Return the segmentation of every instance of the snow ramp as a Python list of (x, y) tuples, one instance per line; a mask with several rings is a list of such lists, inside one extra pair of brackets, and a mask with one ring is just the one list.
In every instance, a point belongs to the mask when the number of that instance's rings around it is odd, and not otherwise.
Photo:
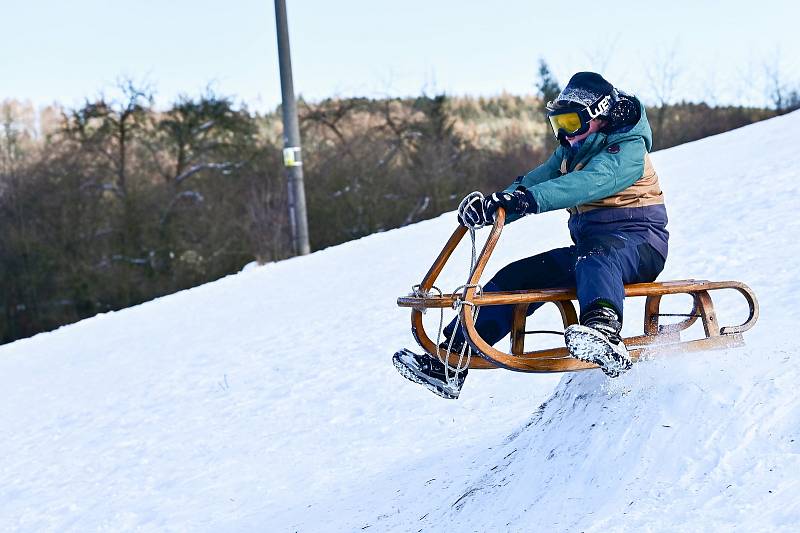
[[(117, 313), (110, 313), (0, 348), (0, 429), (0, 531), (598, 531), (797, 530), (800, 414), (798, 407), (797, 288), (800, 180), (800, 152), (788, 140), (800, 133), (800, 114), (795, 113), (653, 154), (670, 211), (671, 251), (662, 278), (738, 279), (753, 287), (761, 303), (761, 320), (745, 337), (748, 346), (735, 350), (666, 356), (642, 362), (622, 378), (610, 381), (597, 371), (560, 375), (529, 375), (498, 370), (471, 373), (459, 401), (444, 401), (398, 376), (389, 360), (395, 349), (413, 344), (406, 310), (395, 307), (395, 299), (419, 281), (455, 226), (453, 214), (245, 272)], [(490, 275), (509, 261), (568, 243), (565, 212), (527, 217), (507, 227), (486, 272)], [(465, 281), (470, 254), (464, 245), (438, 282), (449, 291)], [(737, 322), (747, 307), (731, 295), (715, 299), (720, 322)], [(640, 331), (641, 301), (626, 306), (626, 335)], [(542, 309), (537, 317), (544, 329), (558, 322), (557, 311)]]
[(373, 522), (379, 529), (412, 531), (797, 531), (800, 517), (798, 498), (800, 463), (800, 417), (795, 390), (799, 375), (796, 353), (785, 350), (769, 353), (751, 347), (737, 352), (708, 355), (709, 361), (688, 358), (652, 361), (622, 379), (611, 383), (597, 371), (567, 375), (528, 423), (476, 457), (467, 469), (427, 484), (423, 497), (427, 505), (416, 503), (417, 516), (383, 514)]

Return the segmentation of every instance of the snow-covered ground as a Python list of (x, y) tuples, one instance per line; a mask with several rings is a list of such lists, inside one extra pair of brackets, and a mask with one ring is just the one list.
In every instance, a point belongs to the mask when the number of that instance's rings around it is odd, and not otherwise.
[[(597, 370), (565, 375), (530, 375), (497, 370), (472, 373), (458, 401), (445, 401), (400, 377), (389, 361), (399, 347), (414, 347), (406, 310), (395, 307), (395, 299), (420, 280), (454, 227), (454, 214), (242, 273), (120, 312), (100, 316), (0, 348), (0, 530), (47, 531), (698, 531), (796, 531), (800, 529), (800, 351), (794, 336), (800, 315), (797, 289), (800, 182), (800, 152), (790, 140), (800, 134), (800, 114), (796, 113), (654, 154), (670, 211), (671, 251), (663, 278), (737, 279), (748, 283), (761, 299), (761, 320), (745, 337), (749, 345), (735, 350), (667, 356), (637, 364), (626, 376), (610, 381)], [(490, 274), (509, 261), (568, 242), (564, 212), (528, 217), (508, 227), (486, 274)], [(450, 290), (465, 281), (469, 259), (464, 245), (437, 285)], [(743, 302), (731, 295), (715, 298), (722, 323), (737, 323), (747, 314)], [(638, 333), (641, 301), (628, 306), (626, 333)], [(557, 311), (545, 307), (537, 318), (542, 326), (557, 325)], [(426, 319), (434, 326), (439, 316), (430, 312)]]

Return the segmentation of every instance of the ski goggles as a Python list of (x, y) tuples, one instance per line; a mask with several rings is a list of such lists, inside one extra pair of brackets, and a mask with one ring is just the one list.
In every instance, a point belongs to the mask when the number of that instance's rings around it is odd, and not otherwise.
[(605, 114), (610, 108), (612, 103), (613, 95), (609, 94), (600, 98), (591, 105), (579, 109), (571, 108), (566, 108), (562, 110), (554, 109), (555, 104), (551, 102), (548, 106), (548, 117), (555, 136), (560, 139), (564, 137), (572, 137), (581, 135), (589, 129), (591, 120)]
[(582, 112), (574, 111), (566, 111), (559, 114), (548, 116), (554, 134), (557, 138), (561, 135), (573, 137), (585, 133), (589, 128), (590, 118), (588, 121)]

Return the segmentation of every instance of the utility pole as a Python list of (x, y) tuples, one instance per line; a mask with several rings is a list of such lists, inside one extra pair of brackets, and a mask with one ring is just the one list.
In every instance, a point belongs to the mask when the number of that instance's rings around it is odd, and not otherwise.
[(275, 7), (282, 99), (284, 141), (283, 160), (287, 170), (288, 184), (289, 213), (293, 244), (295, 253), (299, 255), (307, 255), (310, 251), (308, 228), (299, 129), (293, 83), (285, 0), (275, 0)]

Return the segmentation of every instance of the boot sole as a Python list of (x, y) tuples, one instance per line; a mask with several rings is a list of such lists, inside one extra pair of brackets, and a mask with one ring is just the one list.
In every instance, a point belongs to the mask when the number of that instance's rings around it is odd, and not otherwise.
[(453, 393), (445, 387), (444, 382), (437, 380), (429, 381), (430, 377), (418, 374), (414, 369), (408, 366), (402, 361), (402, 357), (406, 355), (413, 357), (414, 354), (410, 350), (404, 349), (395, 353), (392, 359), (394, 366), (401, 375), (407, 379), (413, 382), (421, 385), (435, 394), (446, 399), (458, 399), (458, 394)]
[(574, 325), (567, 328), (565, 332), (565, 341), (571, 356), (585, 362), (597, 364), (605, 374), (611, 377), (617, 377), (632, 367), (632, 362), (614, 349), (611, 343), (600, 333), (589, 327)]

